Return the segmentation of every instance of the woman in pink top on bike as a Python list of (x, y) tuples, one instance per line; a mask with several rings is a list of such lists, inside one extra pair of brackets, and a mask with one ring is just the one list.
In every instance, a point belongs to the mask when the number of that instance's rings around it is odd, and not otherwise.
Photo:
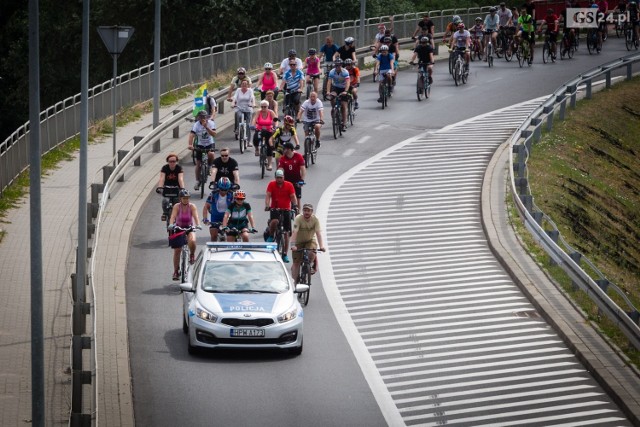
[(255, 129), (253, 141), (256, 156), (260, 156), (259, 149), (259, 139), (264, 136), (267, 150), (267, 170), (272, 170), (273, 156), (273, 148), (268, 143), (273, 133), (274, 120), (277, 120), (277, 115), (269, 108), (269, 104), (267, 100), (260, 101), (260, 111), (254, 116), (252, 125)]
[(314, 48), (310, 48), (308, 51), (309, 56), (305, 59), (304, 64), (304, 71), (306, 74), (306, 84), (309, 89), (312, 79), (313, 81), (313, 91), (318, 92), (318, 83), (320, 79), (321, 70), (320, 69), (320, 59), (317, 55), (317, 50)]
[(278, 84), (278, 78), (275, 72), (273, 72), (273, 65), (268, 62), (264, 64), (264, 73), (260, 76), (258, 80), (257, 85), (261, 93), (261, 100), (265, 100), (266, 92), (270, 90), (274, 92), (274, 97), (277, 98), (279, 89)]
[[(179, 193), (180, 202), (175, 204), (173, 207), (169, 224), (171, 230), (175, 225), (182, 228), (186, 228), (192, 226), (199, 228), (200, 224), (196, 206), (190, 202), (190, 195), (187, 189), (182, 189)], [(195, 233), (190, 232), (186, 234), (187, 244), (190, 251), (190, 262), (192, 265), (195, 259), (196, 243), (196, 238)], [(173, 280), (178, 280), (179, 276), (179, 267), (181, 246), (174, 249), (174, 255), (173, 259), (174, 269)]]

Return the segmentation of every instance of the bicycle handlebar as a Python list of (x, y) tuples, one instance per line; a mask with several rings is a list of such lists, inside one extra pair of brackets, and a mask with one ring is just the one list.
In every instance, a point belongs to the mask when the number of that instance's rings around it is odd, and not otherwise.
[(184, 228), (176, 225), (175, 224), (171, 224), (166, 228), (179, 231), (192, 232), (196, 230), (200, 230), (203, 228), (199, 225), (195, 226), (189, 226)]

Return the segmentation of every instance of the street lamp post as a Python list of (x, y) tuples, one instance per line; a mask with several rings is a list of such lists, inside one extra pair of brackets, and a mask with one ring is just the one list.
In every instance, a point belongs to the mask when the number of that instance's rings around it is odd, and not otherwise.
[(114, 26), (102, 26), (98, 27), (98, 32), (109, 53), (113, 56), (113, 81), (111, 89), (112, 93), (113, 130), (113, 150), (114, 168), (117, 162), (116, 151), (116, 113), (117, 115), (116, 100), (117, 68), (117, 60), (119, 55), (121, 54), (130, 38), (134, 32), (134, 28), (127, 26)]

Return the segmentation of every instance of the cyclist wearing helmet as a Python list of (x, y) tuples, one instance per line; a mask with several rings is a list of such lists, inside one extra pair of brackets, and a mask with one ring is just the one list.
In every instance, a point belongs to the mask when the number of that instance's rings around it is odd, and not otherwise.
[[(419, 43), (422, 37), (423, 36), (427, 36), (431, 39), (433, 39), (435, 25), (430, 19), (428, 14), (424, 14), (422, 20), (418, 21), (417, 27), (412, 36), (412, 39), (416, 39), (416, 43)], [(416, 37), (419, 35), (420, 33), (420, 37)]]
[(245, 202), (246, 196), (245, 192), (241, 190), (237, 190), (234, 194), (234, 202), (227, 209), (224, 215), (221, 229), (235, 228), (238, 231), (227, 231), (227, 241), (231, 242), (235, 241), (236, 236), (240, 233), (243, 242), (249, 242), (249, 232), (253, 233), (256, 232), (254, 220), (249, 202)]
[(306, 86), (313, 84), (313, 91), (317, 92), (318, 88), (318, 83), (320, 79), (320, 59), (317, 55), (317, 51), (315, 48), (311, 48), (307, 51), (309, 56), (305, 59), (304, 64), (304, 69), (306, 76)]
[(219, 182), (220, 179), (224, 177), (228, 178), (232, 184), (240, 185), (238, 162), (229, 156), (229, 147), (225, 147), (220, 150), (220, 156), (215, 159), (212, 166), (212, 174), (214, 182)]
[(317, 92), (311, 92), (309, 98), (301, 106), (298, 116), (298, 121), (302, 121), (305, 134), (305, 136), (308, 136), (313, 128), (316, 139), (316, 148), (320, 148), (320, 130), (323, 123), (323, 103), (318, 99)]
[(629, 19), (636, 34), (636, 40), (640, 40), (640, 14), (638, 5), (637, 1), (633, 0), (629, 2), (627, 7), (627, 11), (629, 15)]
[(479, 40), (483, 53), (484, 51), (484, 26), (483, 21), (481, 17), (475, 17), (475, 25), (469, 29), (469, 31), (472, 37), (472, 45), (477, 40)]
[(290, 63), (295, 62), (297, 66), (297, 70), (302, 71), (303, 67), (303, 63), (301, 59), (297, 57), (297, 53), (295, 49), (291, 49), (288, 53), (288, 57), (282, 60), (279, 71), (281, 76), (285, 76), (283, 75), (290, 70)]
[(520, 43), (521, 37), (529, 41), (530, 47), (530, 58), (532, 62), (534, 55), (535, 33), (535, 28), (533, 18), (530, 14), (527, 13), (527, 9), (523, 7), (520, 15), (517, 22), (518, 22), (519, 30), (515, 37), (516, 43)]
[(177, 154), (171, 152), (166, 158), (167, 163), (161, 169), (158, 184), (156, 189), (156, 193), (163, 194), (162, 207), (162, 220), (165, 221), (174, 204), (178, 202), (177, 191), (184, 188), (184, 174), (182, 168), (178, 163), (179, 159)]
[(342, 131), (345, 131), (346, 127), (345, 126), (347, 118), (348, 98), (348, 92), (350, 84), (350, 79), (349, 72), (342, 67), (343, 63), (339, 58), (334, 61), (334, 69), (331, 70), (328, 76), (326, 87), (326, 91), (331, 101), (332, 108), (335, 106), (336, 98), (339, 98), (342, 104)]
[(450, 50), (454, 49), (460, 52), (464, 52), (465, 62), (465, 71), (468, 71), (469, 67), (470, 55), (470, 45), (471, 39), (469, 31), (465, 29), (464, 25), (461, 21), (458, 25), (458, 31), (452, 34), (450, 45)]
[[(254, 109), (256, 105), (254, 91), (250, 88), (250, 84), (246, 80), (242, 81), (239, 89), (237, 89), (234, 95), (232, 103), (232, 107), (235, 111), (235, 120), (234, 124), (235, 138), (238, 139), (238, 125), (241, 121), (241, 120), (244, 115), (244, 120), (247, 125), (251, 124)], [(247, 137), (249, 140), (251, 137), (250, 132), (249, 130)]]
[[(168, 229), (171, 233), (176, 225), (182, 228), (193, 226), (198, 229), (200, 228), (198, 213), (195, 205), (190, 202), (190, 195), (187, 189), (182, 189), (179, 193), (180, 202), (174, 205), (172, 211)], [(196, 238), (195, 234), (190, 232), (185, 236), (190, 253), (189, 261), (192, 265), (195, 259), (196, 245)], [(173, 280), (178, 280), (179, 276), (179, 259), (182, 246), (174, 247), (174, 254), (173, 259), (174, 269)]]
[[(484, 24), (484, 30), (485, 34), (483, 44), (483, 50), (487, 45), (488, 47), (489, 37), (491, 38), (491, 42), (494, 49), (494, 51), (497, 46), (497, 32), (499, 27), (499, 23), (500, 19), (497, 13), (497, 8), (492, 6), (489, 10), (489, 14), (485, 17)], [(484, 60), (487, 61), (486, 52)]]
[[(556, 44), (558, 36), (559, 30), (559, 18), (551, 8), (547, 10), (547, 13), (544, 19), (544, 23), (546, 24), (546, 28), (545, 35), (549, 37), (549, 39), (551, 50), (552, 58), (555, 59), (556, 53)], [(538, 31), (539, 35), (542, 31), (542, 25)]]
[(258, 80), (257, 85), (261, 93), (261, 100), (264, 100), (266, 96), (266, 92), (272, 90), (276, 98), (279, 90), (278, 85), (278, 78), (275, 72), (273, 72), (273, 66), (270, 62), (264, 63), (264, 72), (260, 76)]
[(260, 150), (259, 145), (260, 141), (264, 136), (267, 152), (267, 170), (272, 170), (273, 152), (272, 148), (268, 143), (273, 133), (274, 121), (277, 121), (278, 119), (274, 112), (268, 108), (269, 104), (267, 100), (260, 101), (260, 110), (254, 116), (252, 126), (255, 130), (253, 139), (253, 143), (255, 150), (255, 155), (260, 156)]
[(203, 210), (203, 223), (209, 225), (210, 237), (213, 242), (218, 240), (218, 230), (221, 225), (228, 207), (233, 204), (233, 195), (231, 191), (232, 183), (228, 178), (222, 177), (217, 182), (217, 188), (212, 191), (206, 200)]
[(339, 48), (335, 59), (340, 58), (343, 62), (347, 59), (356, 60), (356, 50), (354, 42), (355, 41), (353, 37), (347, 37), (345, 40), (345, 44)]
[(429, 42), (429, 38), (425, 36), (420, 40), (420, 44), (415, 48), (413, 52), (414, 52), (410, 62), (413, 65), (416, 58), (417, 57), (419, 61), (419, 66), (422, 70), (426, 67), (426, 69), (428, 76), (429, 84), (433, 84), (433, 78), (432, 78), (434, 58), (433, 57), (433, 48)]
[(344, 61), (344, 68), (349, 72), (350, 82), (348, 91), (352, 96), (354, 100), (354, 110), (357, 110), (359, 108), (357, 92), (357, 88), (359, 87), (360, 71), (353, 60), (348, 59)]
[(450, 38), (453, 33), (456, 32), (459, 23), (463, 23), (462, 22), (461, 18), (457, 15), (453, 15), (452, 20), (450, 23), (448, 23), (443, 36), (443, 44), (448, 45), (450, 44)]
[(216, 128), (214, 121), (209, 118), (208, 117), (205, 111), (201, 111), (196, 115), (196, 120), (189, 134), (188, 141), (188, 150), (195, 150), (195, 156), (196, 160), (195, 173), (196, 181), (195, 190), (198, 191), (200, 184), (204, 185), (207, 183), (199, 183), (199, 172), (201, 165), (202, 152), (207, 152), (208, 162), (210, 166), (214, 160)]
[[(279, 221), (279, 217), (278, 210), (283, 210), (290, 211), (296, 208), (297, 202), (294, 186), (284, 178), (284, 170), (278, 168), (275, 173), (275, 179), (268, 184), (265, 195), (265, 211), (270, 211), (270, 218), (268, 222), (268, 227), (264, 234), (264, 238), (268, 243), (273, 241)], [(283, 214), (284, 242), (284, 254), (288, 252), (290, 232), (291, 232), (291, 214)], [(282, 257), (285, 263), (290, 262), (286, 255)]]
[(293, 117), (287, 115), (284, 118), (282, 126), (278, 127), (270, 139), (269, 143), (275, 153), (277, 159), (283, 154), (283, 144), (290, 141), (294, 143), (296, 148), (299, 148), (299, 144), (298, 139), (294, 125), (294, 121)]
[[(389, 53), (389, 46), (383, 44), (380, 48), (380, 53), (376, 57), (376, 61), (375, 65), (374, 72), (378, 77), (378, 81), (383, 81), (384, 79), (388, 79), (390, 84), (391, 82), (392, 84), (395, 67), (395, 59), (393, 54)], [(382, 102), (382, 98), (378, 98), (377, 102)]]
[(237, 69), (237, 75), (233, 78), (229, 87), (227, 97), (227, 101), (231, 101), (235, 90), (240, 87), (241, 81), (248, 81), (250, 88), (252, 84), (251, 78), (246, 75), (246, 70), (243, 66)]

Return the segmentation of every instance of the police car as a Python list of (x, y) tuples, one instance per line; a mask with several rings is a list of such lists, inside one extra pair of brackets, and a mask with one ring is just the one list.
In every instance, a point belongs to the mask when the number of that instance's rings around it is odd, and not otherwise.
[(294, 285), (277, 250), (277, 246), (272, 243), (235, 242), (209, 242), (204, 250), (199, 253), (189, 275), (188, 281), (179, 285), (183, 293), (183, 330), (188, 337), (188, 349), (190, 354), (194, 354), (201, 348), (247, 348), (284, 349), (298, 356), (303, 348), (303, 311), (296, 294), (308, 290), (308, 285)]

